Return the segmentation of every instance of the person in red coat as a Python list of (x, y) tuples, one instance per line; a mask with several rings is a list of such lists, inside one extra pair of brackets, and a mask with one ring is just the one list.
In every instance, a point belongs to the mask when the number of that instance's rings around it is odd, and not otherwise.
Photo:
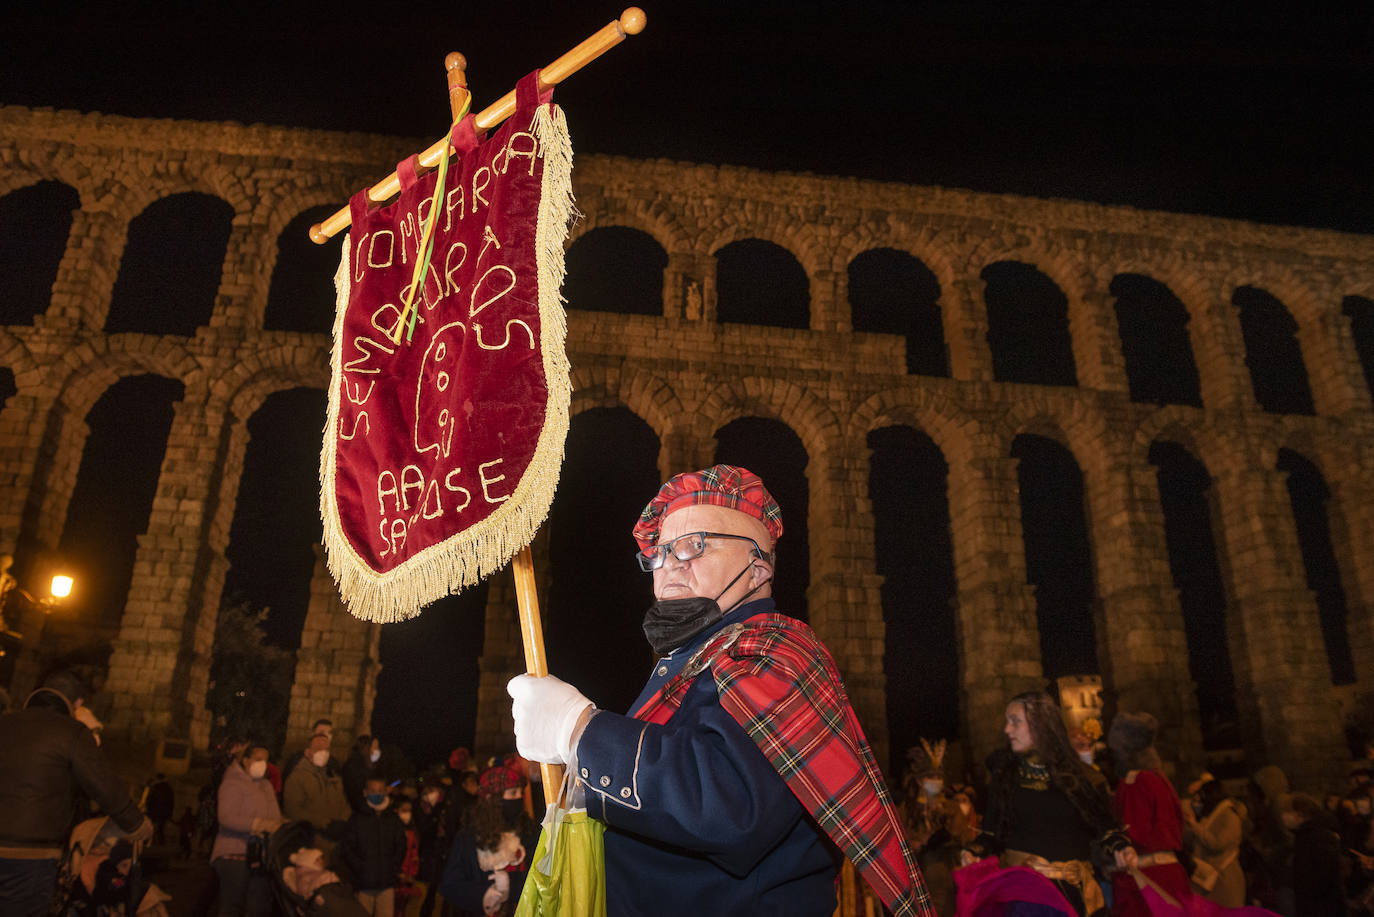
[[(1153, 745), (1157, 727), (1157, 720), (1148, 713), (1120, 713), (1114, 720), (1107, 737), (1121, 778), (1113, 795), (1114, 813), (1129, 835), (1138, 855), (1138, 867), (1147, 878), (1182, 904), (1192, 897), (1189, 876), (1177, 858), (1182, 846), (1182, 812), (1177, 793), (1163, 773), (1159, 757)], [(1116, 917), (1149, 917), (1150, 911), (1131, 872), (1120, 871), (1113, 875), (1112, 914)]]

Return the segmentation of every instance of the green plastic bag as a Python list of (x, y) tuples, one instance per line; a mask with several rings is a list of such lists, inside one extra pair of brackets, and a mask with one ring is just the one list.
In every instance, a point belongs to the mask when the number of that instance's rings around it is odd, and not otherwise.
[(604, 823), (589, 817), (584, 809), (561, 809), (551, 806), (545, 820), (514, 917), (606, 917), (605, 885)]

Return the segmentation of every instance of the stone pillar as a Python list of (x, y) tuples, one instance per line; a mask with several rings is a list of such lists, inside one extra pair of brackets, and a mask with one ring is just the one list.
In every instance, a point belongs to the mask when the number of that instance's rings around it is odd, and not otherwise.
[(1079, 387), (1101, 391), (1128, 392), (1129, 387), (1121, 341), (1113, 308), (1107, 296), (1095, 289), (1085, 293), (1079, 303), (1070, 303), (1068, 313), (1069, 330), (1075, 359)]
[(13, 497), (29, 493), (34, 483), (50, 415), (55, 405), (55, 398), (50, 395), (42, 397), (17, 393), (6, 401), (0, 416), (0, 490), (13, 496), (0, 510), (0, 553), (16, 555), (21, 551), (21, 535), (25, 526), (24, 502)]
[(1347, 757), (1315, 600), (1307, 586), (1283, 474), (1240, 465), (1215, 472), (1224, 555), (1222, 559), (1235, 613), (1228, 615), (1243, 733), (1249, 760), (1276, 764), (1285, 770), (1295, 786), (1315, 790), (1331, 786), (1343, 775), (1342, 763)]
[(965, 381), (989, 381), (993, 379), (993, 371), (991, 351), (987, 341), (988, 325), (986, 310), (982, 295), (984, 284), (977, 276), (957, 279), (941, 296), (941, 308), (945, 338), (947, 345), (952, 378)]
[(810, 307), (809, 327), (812, 331), (848, 333), (852, 330), (850, 307), (846, 292), (841, 286), (842, 273), (832, 270), (819, 270), (809, 277)]
[(951, 525), (954, 543), (964, 727), (972, 764), (978, 765), (1001, 741), (1005, 707), (1010, 698), (1021, 691), (1045, 688), (1033, 591), (1026, 581), (1024, 547), (1021, 536), (1016, 460), (996, 454), (973, 457), (949, 456)]
[(1244, 344), (1239, 319), (1239, 310), (1218, 290), (1216, 299), (1205, 306), (1190, 328), (1204, 406), (1210, 410), (1237, 410), (1259, 412), (1246, 362)]
[(295, 676), (291, 692), (285, 747), (289, 750), (304, 747), (315, 721), (324, 717), (332, 721), (335, 749), (347, 749), (357, 735), (370, 734), (377, 676), (380, 671), (379, 648), (381, 625), (360, 620), (349, 613), (326, 566), (323, 546), (314, 544), (315, 565), (310, 586), (310, 599), (297, 653)]
[(1358, 685), (1366, 692), (1374, 685), (1374, 475), (1360, 468), (1358, 457), (1343, 450), (1333, 450), (1346, 464), (1337, 464), (1323, 456), (1322, 468), (1337, 469), (1350, 476), (1334, 477), (1326, 482), (1332, 494), (1328, 505), (1335, 551), (1346, 595), (1348, 632)]
[(877, 574), (874, 545), (874, 518), (867, 495), (867, 450), (815, 456), (809, 466), (810, 584), (806, 594), (811, 626), (830, 650), (877, 761), (884, 767), (889, 759), (886, 684), (884, 661), (886, 630), (881, 599), (882, 576)]
[(694, 259), (690, 252), (688, 253), (670, 253), (663, 277), (663, 315), (667, 318), (693, 318), (688, 312), (686, 305), (688, 297), (688, 286), (694, 282), (697, 286), (698, 305), (701, 293), (700, 280), (693, 275)]
[(35, 321), (35, 326), (44, 329), (85, 326), (94, 329), (103, 329), (128, 232), (128, 220), (105, 212), (88, 210), (83, 207), (74, 212), (66, 250), (58, 269), (48, 310)]
[(1368, 411), (1371, 406), (1370, 392), (1366, 384), (1355, 347), (1348, 318), (1337, 309), (1322, 312), (1315, 324), (1306, 321), (1299, 326), (1298, 336), (1313, 393), (1316, 413), (1323, 416), (1339, 415), (1354, 411)]
[(1157, 746), (1163, 759), (1178, 763), (1180, 776), (1195, 775), (1205, 769), (1196, 694), (1190, 673), (1186, 631), (1169, 563), (1157, 479), (1152, 466), (1132, 468), (1116, 465), (1089, 476), (1087, 496), (1102, 613), (1097, 623), (1099, 655), (1104, 683), (1104, 720), (1121, 710), (1155, 714), (1161, 726)]
[(111, 658), (107, 689), (113, 704), (106, 722), (107, 731), (133, 743), (155, 742), (164, 736), (189, 739), (199, 747), (208, 743), (210, 718), (205, 702), (220, 592), (227, 563), (222, 556), (233, 500), (225, 508), (224, 486), (236, 489), (242, 454), (242, 434), (235, 454), (226, 415), (189, 394), (187, 400), (177, 403), (146, 533), (140, 536), (129, 593)]

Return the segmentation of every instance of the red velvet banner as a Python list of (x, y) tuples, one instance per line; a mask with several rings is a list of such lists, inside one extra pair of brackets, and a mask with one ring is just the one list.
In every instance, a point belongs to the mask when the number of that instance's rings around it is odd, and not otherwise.
[(475, 137), (471, 114), (457, 125), (434, 230), (432, 256), (411, 313), (404, 304), (431, 211), (438, 170), (417, 179), (414, 157), (398, 165), (402, 193), (388, 206), (372, 206), (362, 190), (351, 200), (352, 224), (336, 281), (340, 304), (335, 323), (328, 422), (321, 462), (321, 503), (328, 562), (352, 613), (369, 621), (393, 621), (415, 616), (427, 604), (499, 569), (534, 536), (553, 499), (568, 425), (569, 369), (564, 348), (565, 322), (559, 291), (563, 275), (563, 246), (571, 210), (571, 149), (561, 111), (537, 91), (537, 72), (518, 83), (516, 112), (490, 139)]

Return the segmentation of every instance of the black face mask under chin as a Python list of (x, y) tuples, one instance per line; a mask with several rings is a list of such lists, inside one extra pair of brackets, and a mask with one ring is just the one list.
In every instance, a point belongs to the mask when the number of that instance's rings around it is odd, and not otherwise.
[[(662, 656), (684, 645), (693, 637), (720, 621), (726, 613), (718, 605), (719, 598), (753, 567), (752, 560), (721, 592), (716, 598), (694, 597), (656, 601), (645, 614), (643, 628), (646, 637), (656, 655)], [(763, 580), (731, 607), (731, 612), (769, 580)]]

